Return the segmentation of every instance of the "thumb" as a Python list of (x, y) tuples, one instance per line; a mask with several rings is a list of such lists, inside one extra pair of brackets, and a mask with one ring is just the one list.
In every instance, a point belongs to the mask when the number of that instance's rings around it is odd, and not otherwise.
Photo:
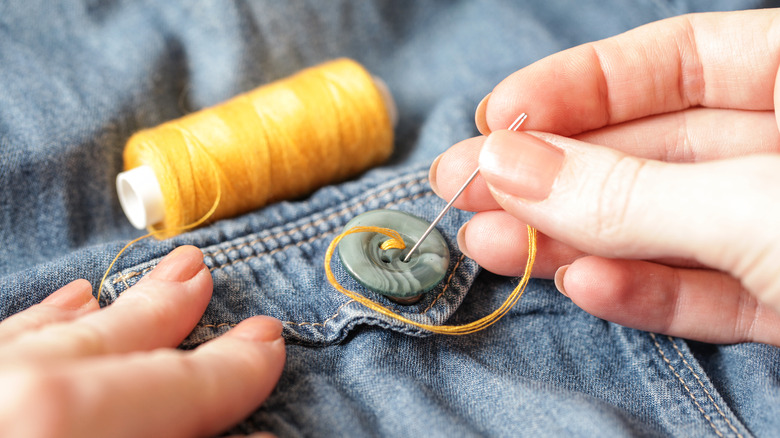
[(741, 280), (746, 288), (776, 309), (780, 309), (780, 277), (776, 271), (780, 258), (780, 155), (747, 156), (735, 159), (692, 164), (666, 163), (638, 158), (610, 149), (550, 134), (496, 131), (487, 138), (479, 157), (481, 173), (502, 208), (551, 237), (589, 253), (607, 257), (646, 259), (673, 257), (694, 259), (705, 265), (728, 272)]

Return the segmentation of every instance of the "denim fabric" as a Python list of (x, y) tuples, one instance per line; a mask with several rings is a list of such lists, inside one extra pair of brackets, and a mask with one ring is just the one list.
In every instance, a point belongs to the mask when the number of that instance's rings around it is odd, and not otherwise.
[[(127, 239), (138, 235), (122, 215), (113, 187), (124, 143), (131, 133), (217, 102), (324, 60), (345, 56), (358, 60), (389, 84), (400, 109), (396, 151), (388, 163), (351, 181), (322, 188), (304, 199), (283, 202), (164, 241), (143, 240), (122, 256), (107, 282), (102, 304), (109, 304), (136, 282), (175, 246), (186, 243), (200, 246), (214, 278), (214, 297), (202, 320), (182, 346), (189, 349), (220, 334), (250, 315), (268, 314), (284, 320), (289, 360), (279, 385), (266, 403), (234, 431), (270, 430), (281, 436), (563, 436), (780, 436), (780, 349), (759, 344), (709, 345), (630, 329), (589, 316), (557, 292), (548, 281), (532, 281), (520, 302), (503, 320), (486, 330), (463, 337), (434, 336), (369, 311), (328, 286), (322, 266), (325, 249), (344, 224), (359, 213), (378, 208), (400, 209), (430, 220), (445, 204), (431, 192), (426, 171), (434, 157), (459, 140), (475, 135), (473, 111), (479, 99), (508, 74), (544, 56), (574, 45), (612, 35), (653, 20), (691, 11), (767, 6), (759, 1), (498, 1), (179, 1), (33, 1), (0, 3), (0, 234), (0, 319), (32, 305), (72, 279), (83, 277), (97, 285), (107, 265)], [(452, 210), (438, 227), (451, 247), (452, 259), (445, 281), (415, 305), (402, 306), (367, 292), (373, 299), (419, 322), (458, 324), (472, 321), (498, 307), (518, 281), (484, 272), (458, 251), (454, 236), (469, 214)], [(334, 259), (334, 274), (347, 288), (360, 289)]]

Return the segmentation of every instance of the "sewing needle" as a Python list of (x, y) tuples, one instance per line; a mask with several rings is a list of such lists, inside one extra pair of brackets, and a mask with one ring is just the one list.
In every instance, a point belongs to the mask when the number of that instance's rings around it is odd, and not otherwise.
[[(405, 263), (409, 261), (413, 253), (428, 236), (443, 217), (447, 213), (454, 203), (467, 187), (472, 182), (479, 172), (479, 168), (477, 168), (469, 177), (430, 225), (402, 260)], [(528, 114), (523, 113), (518, 116), (508, 129), (516, 132), (526, 119)]]

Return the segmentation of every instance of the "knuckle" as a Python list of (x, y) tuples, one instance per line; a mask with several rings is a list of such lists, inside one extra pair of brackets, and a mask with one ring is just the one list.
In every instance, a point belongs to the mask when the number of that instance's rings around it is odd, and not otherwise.
[(744, 288), (738, 292), (739, 296), (738, 304), (735, 309), (736, 314), (735, 319), (733, 336), (735, 340), (742, 342), (754, 339), (756, 328), (759, 323), (761, 312), (761, 306), (756, 298)]
[(763, 250), (758, 251), (758, 255), (754, 257), (744, 257), (750, 261), (742, 264), (743, 269), (736, 272), (737, 276), (742, 278), (742, 281), (745, 286), (756, 298), (776, 311), (780, 313), (780, 276), (778, 276), (776, 270), (777, 260), (780, 260), (780, 243), (775, 243), (774, 245), (764, 246)]
[(60, 340), (67, 339), (67, 349), (73, 356), (100, 355), (106, 353), (106, 346), (102, 330), (98, 327), (87, 324), (73, 324), (67, 328), (68, 332), (66, 337), (56, 332), (52, 333), (54, 338)]
[(670, 162), (693, 162), (697, 161), (697, 149), (693, 144), (690, 134), (688, 115), (686, 112), (681, 112), (676, 116), (676, 120), (678, 127), (674, 143), (666, 150), (670, 151), (666, 154), (665, 161)]
[(594, 189), (596, 196), (592, 203), (590, 215), (590, 227), (599, 245), (604, 245), (613, 250), (618, 250), (622, 248), (631, 247), (633, 242), (626, 226), (633, 215), (637, 210), (637, 199), (635, 195), (637, 184), (646, 165), (647, 161), (632, 156), (623, 156), (614, 163), (599, 180), (600, 186)]

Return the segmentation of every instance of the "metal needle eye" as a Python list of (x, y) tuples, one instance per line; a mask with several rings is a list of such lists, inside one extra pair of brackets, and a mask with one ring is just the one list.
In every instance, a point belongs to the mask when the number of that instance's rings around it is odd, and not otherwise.
[[(406, 255), (402, 260), (405, 263), (409, 261), (414, 252), (428, 236), (435, 227), (449, 210), (458, 198), (479, 173), (479, 168), (477, 168), (469, 177), (452, 198), (434, 220)], [(508, 129), (513, 131), (517, 131), (526, 119), (528, 114), (522, 113), (510, 126)]]

